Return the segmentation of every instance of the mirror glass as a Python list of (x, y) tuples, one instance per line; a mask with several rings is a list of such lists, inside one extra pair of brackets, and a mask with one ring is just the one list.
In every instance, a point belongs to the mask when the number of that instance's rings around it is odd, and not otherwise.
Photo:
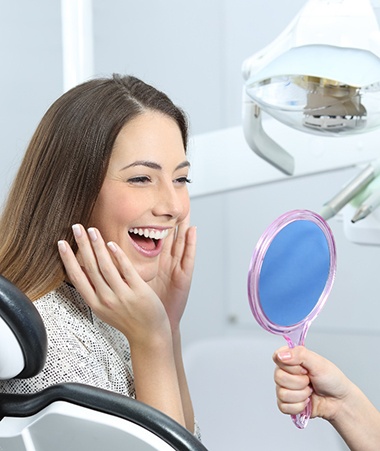
[(259, 280), (259, 293), (260, 303), (265, 315), (271, 323), (275, 323), (281, 326), (290, 326), (299, 322), (311, 313), (318, 302), (328, 280), (330, 264), (330, 254), (327, 240), (324, 231), (312, 221), (298, 220), (288, 224), (275, 235), (268, 248), (262, 263)]

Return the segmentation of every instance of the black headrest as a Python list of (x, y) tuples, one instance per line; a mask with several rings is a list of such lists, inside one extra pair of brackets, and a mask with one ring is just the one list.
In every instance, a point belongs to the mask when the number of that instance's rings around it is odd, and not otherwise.
[(37, 310), (29, 298), (11, 282), (0, 274), (0, 316), (12, 331), (18, 342), (23, 353), (25, 364), (24, 369), (17, 376), (17, 378), (28, 378), (34, 376), (40, 372), (44, 366), (46, 360), (47, 350), (47, 337), (45, 328), (42, 319)]

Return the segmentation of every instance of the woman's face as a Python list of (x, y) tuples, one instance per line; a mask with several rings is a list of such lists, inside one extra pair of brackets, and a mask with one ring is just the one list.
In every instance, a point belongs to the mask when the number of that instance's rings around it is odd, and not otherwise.
[(164, 114), (148, 111), (136, 117), (122, 128), (115, 142), (107, 173), (91, 216), (89, 225), (99, 229), (105, 241), (114, 241), (124, 250), (142, 278), (146, 281), (152, 280), (157, 274), (159, 258), (165, 237), (174, 232), (176, 227), (188, 215), (190, 206), (187, 186), (189, 166), (186, 156), (180, 130), (175, 121)]

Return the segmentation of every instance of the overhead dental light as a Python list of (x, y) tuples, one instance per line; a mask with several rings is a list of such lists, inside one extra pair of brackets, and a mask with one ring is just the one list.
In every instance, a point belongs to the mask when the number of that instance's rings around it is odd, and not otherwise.
[(262, 125), (262, 110), (279, 121), (295, 129), (324, 136), (343, 136), (371, 131), (380, 127), (380, 30), (370, 0), (309, 0), (300, 12), (278, 38), (266, 47), (244, 61), (242, 71), (244, 79), (243, 126), (246, 140), (253, 151), (286, 174), (291, 175), (294, 171), (294, 159), (288, 152), (267, 135)]

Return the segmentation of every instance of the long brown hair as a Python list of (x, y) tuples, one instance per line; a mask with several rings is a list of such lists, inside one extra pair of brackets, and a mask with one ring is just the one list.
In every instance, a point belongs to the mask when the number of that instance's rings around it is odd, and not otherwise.
[(181, 131), (185, 150), (187, 146), (188, 131), (186, 115), (165, 94), (133, 76), (114, 75), (110, 78), (101, 78), (88, 81), (63, 94), (48, 110), (35, 131), (14, 181), (0, 220), (0, 273), (7, 278), (34, 300), (61, 284), (65, 276), (64, 268), (57, 250), (57, 241), (64, 238), (76, 251), (76, 246), (71, 231), (71, 224), (80, 223), (87, 227), (92, 210), (105, 177), (115, 140), (124, 125), (145, 110), (159, 111), (175, 120)]

